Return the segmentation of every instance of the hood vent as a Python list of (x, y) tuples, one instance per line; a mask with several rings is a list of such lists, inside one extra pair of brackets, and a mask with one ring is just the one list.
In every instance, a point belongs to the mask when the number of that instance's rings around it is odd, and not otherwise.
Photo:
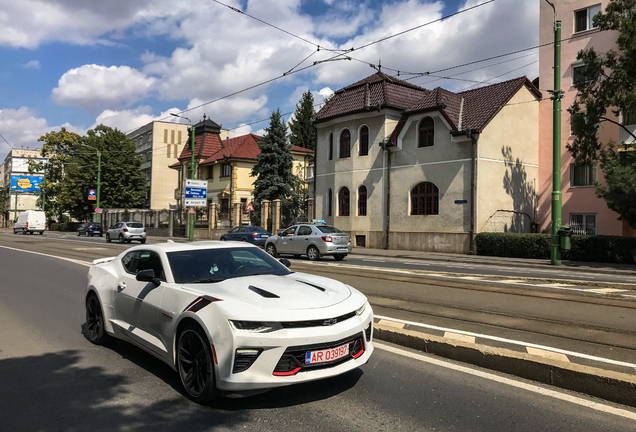
[(310, 286), (323, 292), (327, 291), (326, 290), (325, 288), (319, 286), (305, 281), (299, 280), (296, 281)]
[(254, 292), (266, 298), (280, 298), (279, 296), (275, 294), (257, 287), (251, 285), (247, 288)]

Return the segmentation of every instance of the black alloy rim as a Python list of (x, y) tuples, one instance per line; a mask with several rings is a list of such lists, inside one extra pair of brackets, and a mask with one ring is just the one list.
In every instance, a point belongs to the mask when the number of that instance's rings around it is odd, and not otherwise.
[(204, 391), (210, 375), (210, 368), (208, 356), (204, 343), (200, 336), (194, 330), (185, 330), (180, 337), (179, 350), (179, 371), (183, 385), (188, 393), (195, 397), (200, 396)]
[(102, 315), (98, 300), (95, 296), (91, 296), (87, 303), (87, 327), (89, 339), (92, 341), (96, 340), (98, 338), (100, 331), (102, 327)]

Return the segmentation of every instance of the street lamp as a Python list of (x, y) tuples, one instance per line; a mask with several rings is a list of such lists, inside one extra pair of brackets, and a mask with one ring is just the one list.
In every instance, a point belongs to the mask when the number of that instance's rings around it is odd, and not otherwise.
[[(195, 179), (195, 125), (192, 124), (191, 120), (183, 116), (173, 113), (169, 113), (173, 116), (187, 120), (191, 125), (191, 170), (190, 179)], [(194, 215), (189, 213), (189, 242), (194, 240), (193, 230), (194, 232)], [(185, 207), (185, 194), (184, 196), (184, 209)]]

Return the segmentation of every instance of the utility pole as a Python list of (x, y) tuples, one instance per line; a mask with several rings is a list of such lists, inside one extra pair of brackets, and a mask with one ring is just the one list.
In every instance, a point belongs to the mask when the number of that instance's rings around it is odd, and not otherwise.
[[(185, 119), (191, 124), (191, 168), (190, 179), (194, 180), (196, 178), (195, 173), (195, 125), (187, 118), (174, 113), (169, 113), (173, 116)], [(194, 241), (194, 217), (193, 213), (188, 215), (189, 221), (189, 241)], [(184, 205), (185, 203), (185, 197), (184, 199)], [(185, 204), (184, 207), (185, 210)]]
[[(97, 150), (98, 164), (97, 184), (97, 188), (96, 207), (100, 209), (100, 197), (101, 175), (101, 152)], [(96, 221), (97, 223), (101, 223), (101, 214), (97, 212), (96, 217)]]
[(41, 191), (41, 208), (44, 213), (45, 209), (45, 201), (46, 197), (45, 193), (46, 177), (46, 163), (43, 168), (44, 172), (43, 179), (41, 186), (40, 185)]

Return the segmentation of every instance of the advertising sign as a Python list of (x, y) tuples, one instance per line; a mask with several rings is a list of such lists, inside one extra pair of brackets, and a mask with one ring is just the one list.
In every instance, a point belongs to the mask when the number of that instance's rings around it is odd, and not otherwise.
[[(43, 162), (48, 159), (43, 158), (21, 158), (13, 157), (11, 163), (12, 161), (12, 166), (11, 171), (17, 173), (29, 173), (29, 159), (33, 160), (35, 162)], [(33, 171), (33, 173), (38, 174), (42, 174), (44, 171)]]
[(88, 200), (96, 201), (97, 197), (96, 196), (96, 189), (88, 189)]
[(207, 205), (207, 180), (200, 180), (186, 179), (185, 192), (185, 206), (204, 207)]
[(43, 177), (41, 176), (31, 176), (11, 175), (11, 191), (24, 192), (40, 192), (40, 184), (42, 183)]

